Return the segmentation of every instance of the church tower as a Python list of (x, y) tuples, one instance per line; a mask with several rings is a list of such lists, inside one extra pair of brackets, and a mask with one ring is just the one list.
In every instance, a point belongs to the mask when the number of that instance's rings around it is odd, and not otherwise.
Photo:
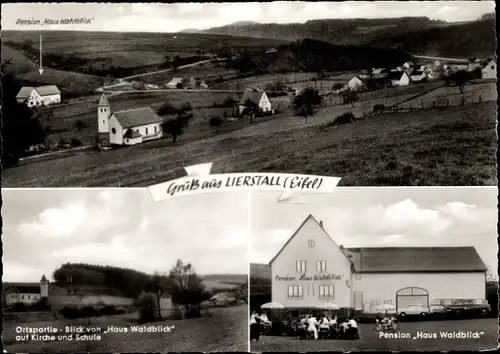
[(40, 288), (41, 298), (48, 298), (48, 291), (49, 283), (45, 276), (46, 275), (43, 275), (40, 281)]
[(109, 119), (111, 115), (111, 109), (108, 101), (104, 93), (103, 93), (98, 104), (98, 132), (101, 133), (109, 133)]

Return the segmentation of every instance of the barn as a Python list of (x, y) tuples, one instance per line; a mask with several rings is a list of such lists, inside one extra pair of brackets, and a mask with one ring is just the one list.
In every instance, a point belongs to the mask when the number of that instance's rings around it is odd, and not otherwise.
[(486, 267), (474, 247), (385, 247), (345, 248), (341, 245), (337, 245), (324, 228), (322, 222), (309, 215), (270, 262), (272, 301), (293, 309), (306, 309), (315, 308), (327, 301), (335, 304), (341, 308), (367, 313), (375, 313), (382, 304), (392, 305), (398, 311), (410, 305), (418, 305), (425, 308), (437, 304), (444, 305), (459, 300), (466, 300), (480, 304), (485, 302), (486, 292)]

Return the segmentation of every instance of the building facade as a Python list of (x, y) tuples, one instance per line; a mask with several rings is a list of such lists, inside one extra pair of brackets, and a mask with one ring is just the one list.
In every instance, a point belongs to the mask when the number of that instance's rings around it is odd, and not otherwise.
[(409, 305), (417, 304), (425, 307), (459, 299), (465, 299), (480, 303), (485, 301), (486, 283), (486, 267), (474, 247), (394, 247), (372, 248), (346, 248), (336, 244), (321, 224), (310, 214), (270, 263), (272, 276), (272, 301), (282, 304), (287, 308), (314, 308), (325, 302), (334, 303), (341, 308), (361, 311), (365, 313), (375, 313), (380, 305), (386, 304), (393, 305), (397, 310)]
[(61, 93), (57, 86), (53, 85), (45, 85), (47, 86), (31, 87), (22, 87), (18, 94), (16, 96), (17, 101), (20, 103), (25, 103), (29, 107), (33, 107), (46, 106), (61, 103)]
[(268, 113), (272, 112), (272, 105), (266, 93), (263, 91), (255, 89), (247, 89), (240, 100), (239, 105), (239, 114), (243, 113), (246, 107), (247, 102), (249, 101), (255, 104), (258, 108), (260, 112), (264, 113)]
[(38, 284), (34, 283), (16, 284), (4, 284), (3, 297), (4, 305), (9, 306), (13, 305), (17, 303), (23, 303), (27, 305), (35, 304), (43, 298), (48, 298), (49, 287), (49, 283), (44, 274)]

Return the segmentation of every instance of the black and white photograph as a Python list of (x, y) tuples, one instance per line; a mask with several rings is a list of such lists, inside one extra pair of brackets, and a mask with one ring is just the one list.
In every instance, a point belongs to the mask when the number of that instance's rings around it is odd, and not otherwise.
[(497, 188), (491, 187), (436, 188), (338, 188), (331, 194), (308, 196), (300, 203), (275, 203), (276, 192), (252, 194), (250, 242), (250, 318), (249, 323), (251, 352), (388, 351), (434, 351), (439, 352), (493, 350), (498, 347), (498, 293)]
[(146, 189), (3, 189), (3, 280), (3, 339), (4, 353), (75, 353), (216, 352), (248, 352), (248, 213), (246, 193), (229, 193), (180, 198), (156, 203)]
[(145, 187), (184, 176), (183, 166), (213, 162), (213, 173), (270, 172), (341, 176), (340, 186), (496, 186), (497, 61), (494, 1), (362, 1), (328, 2), (278, 1), (274, 2), (202, 3), (2, 3), (2, 162), (4, 187)]

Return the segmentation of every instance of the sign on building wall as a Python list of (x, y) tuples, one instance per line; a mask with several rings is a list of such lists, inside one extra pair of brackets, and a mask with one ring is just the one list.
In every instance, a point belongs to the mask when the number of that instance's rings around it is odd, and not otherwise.
[(323, 281), (342, 280), (344, 276), (345, 275), (341, 274), (330, 273), (328, 274), (319, 274), (311, 275), (303, 274), (297, 277), (293, 276), (293, 277), (287, 275), (285, 276), (276, 275), (275, 278), (276, 281), (290, 281), (288, 282), (297, 281)]

